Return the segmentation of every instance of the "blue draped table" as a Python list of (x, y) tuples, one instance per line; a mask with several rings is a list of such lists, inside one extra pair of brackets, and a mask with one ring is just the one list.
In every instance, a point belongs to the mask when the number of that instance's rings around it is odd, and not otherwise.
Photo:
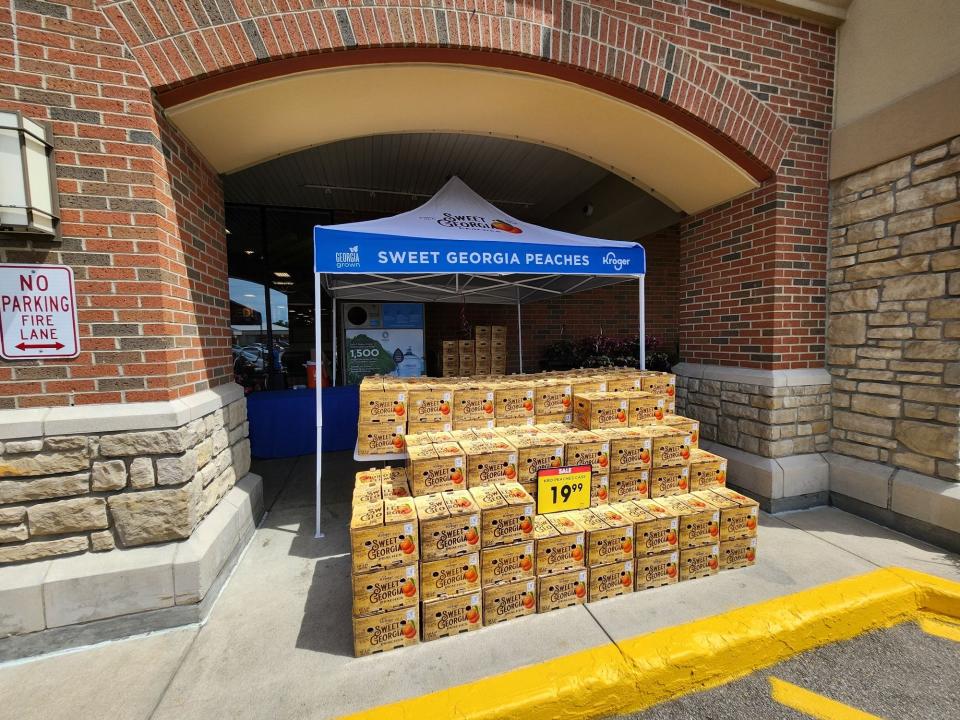
[[(246, 397), (252, 455), (257, 458), (279, 458), (316, 453), (316, 410), (315, 389), (298, 389), (294, 390), (254, 392)], [(324, 426), (322, 439), (324, 451), (353, 450), (357, 439), (357, 423), (359, 407), (358, 386), (322, 388)]]

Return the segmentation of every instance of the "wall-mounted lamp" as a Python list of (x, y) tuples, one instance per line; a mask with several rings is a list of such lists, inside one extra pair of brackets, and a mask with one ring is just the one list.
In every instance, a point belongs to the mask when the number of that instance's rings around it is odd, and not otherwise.
[(48, 127), (24, 117), (18, 112), (0, 111), (0, 233), (19, 233), (54, 237), (58, 235), (59, 211), (55, 181), (52, 135)]

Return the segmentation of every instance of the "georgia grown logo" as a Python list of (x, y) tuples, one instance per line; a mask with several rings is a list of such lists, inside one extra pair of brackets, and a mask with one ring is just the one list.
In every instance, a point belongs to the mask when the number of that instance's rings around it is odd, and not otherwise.
[(355, 267), (359, 267), (360, 263), (359, 254), (359, 244), (348, 248), (348, 252), (335, 252), (335, 259), (337, 269)]
[(524, 231), (518, 227), (499, 219), (488, 221), (484, 216), (466, 215), (454, 215), (450, 213), (444, 213), (442, 217), (436, 220), (438, 224), (445, 227), (458, 228), (492, 229), (513, 234), (520, 234)]

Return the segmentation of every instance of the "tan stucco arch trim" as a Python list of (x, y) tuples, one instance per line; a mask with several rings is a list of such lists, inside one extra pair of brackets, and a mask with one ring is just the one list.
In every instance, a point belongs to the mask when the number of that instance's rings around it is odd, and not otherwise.
[(548, 144), (591, 160), (655, 194), (673, 207), (692, 214), (759, 187), (758, 178), (702, 137), (655, 112), (594, 89), (552, 77), (502, 69), (439, 63), (368, 64), (308, 71), (251, 82), (170, 106), (166, 113), (220, 173), (228, 173), (305, 148), (358, 136), (398, 132), (454, 132), (492, 135)]

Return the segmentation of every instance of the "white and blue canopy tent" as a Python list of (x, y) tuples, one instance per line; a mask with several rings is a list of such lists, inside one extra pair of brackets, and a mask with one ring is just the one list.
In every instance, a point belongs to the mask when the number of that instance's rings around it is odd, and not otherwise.
[[(644, 367), (645, 349), (644, 293), (645, 251), (639, 243), (591, 238), (558, 231), (520, 221), (487, 202), (455, 175), (428, 201), (416, 209), (392, 217), (332, 226), (317, 226), (314, 230), (315, 312), (316, 356), (321, 363), (322, 336), (320, 302), (324, 288), (334, 301), (333, 320), (335, 324), (337, 300), (479, 303), (516, 305), (519, 323), (522, 303), (563, 296), (629, 280), (638, 280), (640, 365)], [(320, 388), (317, 392), (317, 494), (316, 517), (317, 537), (321, 535), (322, 402)], [(336, 328), (333, 324), (333, 365), (336, 369)], [(521, 370), (523, 365), (522, 338), (518, 338)]]

